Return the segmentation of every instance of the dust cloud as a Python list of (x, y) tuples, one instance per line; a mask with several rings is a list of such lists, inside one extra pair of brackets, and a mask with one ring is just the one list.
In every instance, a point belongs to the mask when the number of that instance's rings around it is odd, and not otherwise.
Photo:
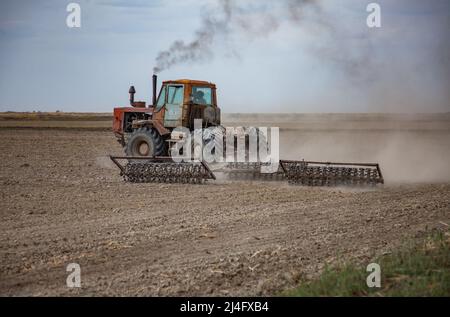
[(341, 122), (336, 125), (332, 120), (328, 121), (329, 128), (325, 128), (325, 123), (315, 122), (316, 128), (312, 128), (308, 124), (306, 129), (301, 129), (301, 124), (295, 129), (280, 129), (280, 152), (282, 158), (342, 162), (379, 163), (386, 183), (427, 183), (446, 182), (450, 181), (450, 121), (447, 114), (447, 120), (425, 121), (391, 121), (388, 128), (385, 120), (378, 121), (379, 128), (364, 128), (364, 124), (352, 122)]

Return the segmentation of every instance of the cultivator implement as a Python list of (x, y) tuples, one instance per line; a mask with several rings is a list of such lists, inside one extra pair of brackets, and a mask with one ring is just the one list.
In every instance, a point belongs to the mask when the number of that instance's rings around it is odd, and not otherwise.
[[(269, 174), (262, 171), (268, 167), (268, 163), (252, 163), (246, 162), (228, 163), (221, 168), (213, 171), (223, 173), (233, 180), (286, 180), (291, 184), (311, 186), (322, 186), (353, 185), (357, 186), (383, 184), (384, 180), (379, 165), (375, 163), (341, 163), (306, 161), (280, 160), (278, 170)], [(140, 183), (148, 182), (179, 183), (202, 183), (208, 180), (216, 180), (215, 176), (206, 163), (199, 161), (175, 162), (169, 157), (124, 157), (110, 156), (111, 160), (118, 166), (125, 181)], [(118, 161), (127, 161), (124, 165)]]
[[(169, 157), (145, 157), (139, 156), (135, 157), (117, 156), (110, 156), (111, 160), (118, 166), (121, 172), (121, 175), (125, 181), (137, 183), (147, 183), (151, 182), (162, 183), (189, 183), (198, 184), (210, 179), (214, 180), (215, 176), (204, 162), (190, 161), (192, 162), (175, 162)], [(121, 164), (121, 161), (126, 161), (125, 165)]]

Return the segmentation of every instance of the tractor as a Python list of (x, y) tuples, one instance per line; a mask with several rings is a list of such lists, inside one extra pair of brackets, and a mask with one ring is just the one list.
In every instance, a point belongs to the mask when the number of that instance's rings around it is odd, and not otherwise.
[(156, 95), (157, 77), (153, 74), (153, 104), (147, 108), (144, 101), (134, 101), (135, 88), (131, 86), (129, 90), (130, 98), (130, 107), (120, 107), (114, 109), (114, 115), (113, 130), (119, 142), (124, 148), (125, 154), (129, 156), (156, 157), (169, 156), (169, 148), (183, 136), (172, 132), (176, 127), (184, 127), (194, 131), (194, 120), (202, 119), (202, 128), (213, 126), (220, 126), (221, 120), (221, 114), (220, 109), (217, 105), (216, 88), (215, 84), (205, 81), (184, 79), (164, 81), (157, 97)]

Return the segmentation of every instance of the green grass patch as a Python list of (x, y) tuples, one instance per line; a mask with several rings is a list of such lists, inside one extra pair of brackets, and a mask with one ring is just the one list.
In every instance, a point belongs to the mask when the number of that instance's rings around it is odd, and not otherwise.
[(419, 243), (409, 243), (399, 250), (388, 255), (382, 256), (372, 262), (380, 264), (381, 270), (381, 288), (369, 288), (365, 282), (370, 272), (366, 272), (366, 265), (360, 265), (351, 264), (332, 267), (326, 267), (320, 277), (311, 281), (303, 281), (298, 288), (284, 292), (282, 296), (450, 296), (450, 232), (437, 232)]

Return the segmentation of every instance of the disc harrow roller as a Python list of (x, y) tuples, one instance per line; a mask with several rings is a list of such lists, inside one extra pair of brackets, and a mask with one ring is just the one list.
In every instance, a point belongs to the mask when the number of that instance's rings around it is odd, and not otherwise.
[[(207, 165), (202, 162), (195, 161), (185, 162), (173, 162), (170, 157), (157, 157), (153, 158), (145, 157), (117, 157), (111, 156), (111, 160), (120, 168), (122, 176), (126, 182), (143, 183), (186, 183), (199, 184), (204, 182), (209, 179), (215, 179), (214, 175), (210, 170)], [(127, 160), (127, 164), (123, 165), (118, 160)]]
[(303, 161), (293, 161), (281, 160), (280, 164), (284, 172), (286, 178), (290, 184), (297, 184), (311, 186), (325, 186), (348, 185), (370, 185), (383, 184), (384, 180), (378, 163), (337, 163), (325, 162)]

